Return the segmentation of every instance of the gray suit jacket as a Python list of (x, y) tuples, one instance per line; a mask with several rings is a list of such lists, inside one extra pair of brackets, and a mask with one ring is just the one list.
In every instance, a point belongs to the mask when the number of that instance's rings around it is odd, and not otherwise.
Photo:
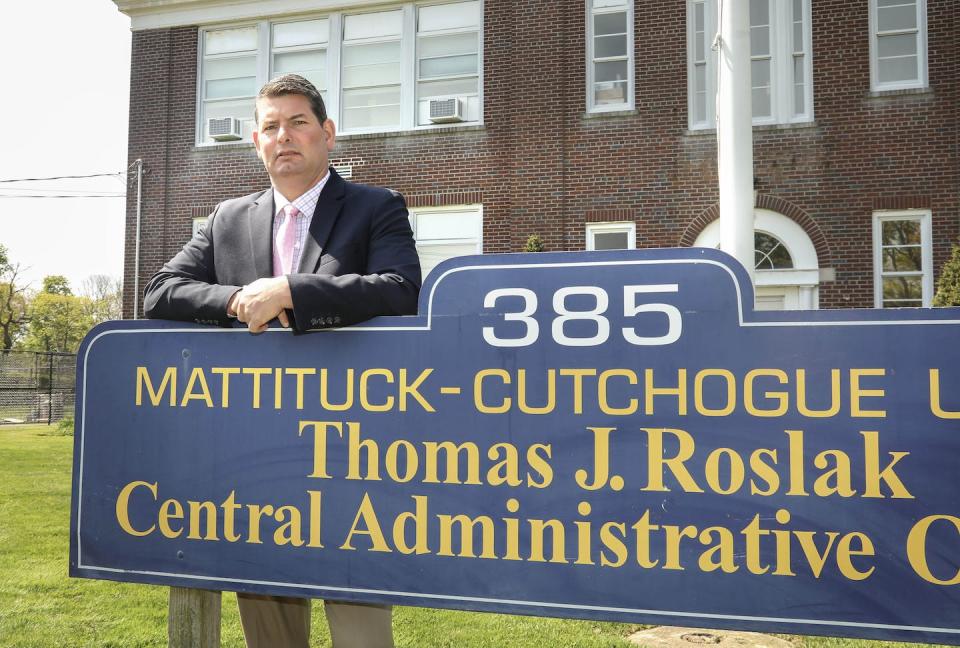
[[(291, 325), (295, 331), (349, 325), (380, 315), (416, 314), (421, 273), (405, 203), (400, 195), (386, 189), (345, 182), (331, 167), (331, 175), (319, 197), (297, 273), (289, 275), (293, 304)], [(235, 291), (259, 278), (272, 276), (273, 223), (274, 207), (271, 189), (228, 201), (217, 206), (204, 228), (148, 282), (144, 294), (144, 312), (147, 317), (232, 326), (235, 320), (226, 315), (226, 305)]]

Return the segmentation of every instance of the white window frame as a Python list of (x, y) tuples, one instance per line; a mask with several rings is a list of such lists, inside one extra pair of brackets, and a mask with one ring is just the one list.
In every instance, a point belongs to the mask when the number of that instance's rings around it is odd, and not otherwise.
[[(419, 49), (419, 40), (421, 36), (419, 29), (419, 9), (425, 6), (433, 6), (428, 4), (421, 4), (416, 6), (413, 15), (412, 38), (414, 51), (412, 73), (412, 91), (414, 95), (414, 100), (411, 108), (413, 112), (412, 119), (416, 128), (430, 128), (436, 126), (430, 123), (424, 124), (417, 123), (421, 96), (436, 98), (453, 98), (453, 95), (435, 96), (420, 94), (420, 85), (419, 64), (421, 60)], [(476, 76), (477, 84), (476, 96), (479, 106), (479, 119), (482, 123), (483, 101), (483, 6), (482, 0), (480, 4), (481, 17), (480, 24), (477, 29), (477, 48), (478, 64)], [(424, 37), (429, 38), (434, 36), (472, 33), (473, 30), (460, 27), (446, 30), (425, 33)], [(455, 75), (449, 78), (470, 78), (474, 75)], [(464, 94), (456, 96), (469, 99), (474, 94)], [(408, 107), (404, 103), (404, 108)]]
[[(269, 68), (269, 58), (264, 59), (263, 50), (265, 44), (269, 49), (269, 23), (245, 21), (236, 23), (214, 25), (198, 29), (196, 96), (195, 142), (196, 146), (223, 146), (218, 142), (205, 142), (203, 136), (205, 132), (204, 115), (204, 61), (205, 33), (210, 32), (248, 27), (257, 27), (256, 74), (256, 84), (259, 89), (268, 80)], [(253, 120), (252, 109), (249, 115), (235, 115), (241, 122)], [(251, 143), (251, 139), (237, 140), (237, 143)]]
[(586, 226), (586, 233), (585, 250), (590, 251), (595, 251), (595, 238), (597, 234), (606, 233), (627, 233), (628, 238), (627, 245), (629, 250), (636, 249), (636, 226), (635, 222), (627, 221), (618, 221), (616, 222), (606, 222), (588, 223)]
[(599, 106), (595, 105), (594, 86), (595, 69), (594, 50), (593, 16), (597, 14), (617, 13), (623, 10), (619, 7), (603, 8), (594, 11), (592, 0), (585, 0), (586, 46), (586, 104), (588, 113), (598, 113), (633, 110), (635, 105), (635, 50), (634, 39), (635, 29), (633, 0), (625, 0), (626, 8), (627, 64), (627, 102), (620, 104), (606, 104)]
[[(802, 0), (804, 53), (805, 109), (803, 113), (794, 114), (794, 78), (793, 74), (794, 50), (792, 46), (793, 34), (793, 11), (792, 2), (788, 3), (772, 0), (770, 4), (771, 28), (771, 76), (772, 80), (771, 103), (771, 117), (753, 118), (753, 125), (790, 124), (812, 122), (814, 118), (814, 98), (811, 0)], [(690, 131), (716, 129), (717, 63), (718, 55), (711, 46), (719, 29), (717, 7), (717, 0), (687, 0), (687, 80), (688, 126)], [(706, 120), (695, 121), (695, 35), (694, 4), (704, 4), (704, 49), (706, 57)]]
[[(268, 78), (274, 78), (277, 74), (274, 70), (276, 56), (291, 53), (301, 53), (306, 52), (311, 53), (323, 51), (327, 61), (326, 88), (321, 94), (325, 93), (324, 102), (328, 115), (331, 114), (331, 107), (332, 101), (330, 89), (331, 76), (330, 71), (330, 40), (330, 33), (334, 27), (333, 21), (328, 15), (311, 18), (303, 18), (271, 21), (268, 26), (269, 36), (268, 66), (269, 66)], [(273, 41), (274, 27), (278, 25), (301, 22), (321, 19), (328, 19), (328, 40), (320, 44), (313, 44), (288, 46), (278, 50)], [(339, 21), (337, 27), (339, 28)]]
[[(349, 128), (344, 127), (344, 120), (342, 111), (344, 87), (341, 79), (336, 91), (339, 97), (340, 110), (334, 120), (340, 134), (368, 133), (375, 132), (393, 132), (403, 129), (408, 117), (406, 107), (410, 100), (409, 96), (410, 86), (409, 51), (411, 48), (410, 21), (411, 5), (404, 5), (400, 7), (386, 7), (364, 10), (348, 11), (341, 14), (342, 26), (337, 35), (337, 47), (340, 54), (340, 70), (342, 74), (342, 58), (346, 43), (343, 34), (347, 17), (375, 13), (382, 13), (401, 10), (401, 32), (398, 38), (392, 36), (381, 36), (359, 39), (349, 44), (359, 46), (398, 42), (400, 46), (400, 78), (397, 84), (388, 85), (399, 85), (400, 95), (399, 99), (400, 117), (397, 127)], [(360, 86), (370, 88), (384, 86)]]
[[(878, 79), (878, 32), (878, 9), (877, 0), (869, 0), (869, 36), (870, 60), (871, 90), (875, 92), (891, 91), (909, 89), (928, 89), (928, 59), (927, 22), (926, 0), (916, 0), (917, 20), (917, 36), (918, 78), (914, 80), (882, 83)], [(910, 33), (908, 32), (890, 32), (894, 33)]]
[(206, 225), (209, 219), (209, 216), (202, 216), (200, 217), (194, 217), (192, 220), (192, 225), (191, 238), (196, 236)]
[[(806, 231), (796, 222), (783, 214), (768, 209), (754, 209), (754, 232), (767, 234), (779, 240), (793, 259), (793, 269), (755, 269), (754, 278), (755, 296), (769, 296), (774, 295), (784, 297), (789, 309), (811, 310), (819, 308), (819, 294), (820, 274), (819, 261), (815, 246)], [(692, 246), (720, 249), (720, 220), (716, 219), (707, 225), (696, 238)]]
[[(687, 85), (688, 121), (690, 129), (706, 129), (715, 127), (715, 98), (716, 90), (710, 91), (716, 84), (710, 80), (716, 79), (717, 56), (712, 53), (712, 43), (716, 32), (711, 30), (711, 25), (717, 25), (716, 4), (705, 0), (688, 0), (686, 20), (687, 30)], [(703, 5), (704, 17), (703, 49), (706, 85), (706, 95), (705, 102), (706, 108), (704, 120), (698, 122), (695, 117), (696, 107), (696, 42), (697, 36), (696, 32), (695, 9), (698, 4)]]
[[(340, 70), (343, 41), (343, 19), (346, 15), (395, 10), (403, 10), (403, 32), (401, 38), (401, 123), (399, 128), (377, 129), (356, 129), (340, 132), (344, 135), (375, 133), (392, 133), (413, 130), (441, 130), (465, 126), (482, 126), (484, 122), (484, 0), (480, 0), (480, 23), (478, 27), (478, 92), (479, 108), (477, 120), (451, 123), (416, 125), (416, 12), (419, 7), (440, 4), (455, 4), (458, 0), (444, 2), (411, 2), (379, 6), (368, 9), (353, 9), (271, 19), (206, 25), (198, 29), (195, 136), (194, 145), (199, 148), (224, 146), (223, 143), (203, 141), (203, 59), (204, 33), (211, 31), (253, 26), (258, 27), (257, 72), (257, 88), (269, 81), (273, 56), (272, 41), (272, 24), (328, 18), (330, 31), (327, 52), (327, 114), (339, 126), (342, 121), (340, 95), (342, 91)], [(243, 139), (234, 143), (251, 144), (252, 139)], [(241, 120), (252, 119), (252, 115), (237, 115)]]
[(874, 286), (874, 303), (876, 308), (883, 308), (883, 276), (896, 276), (903, 273), (887, 273), (883, 272), (882, 245), (882, 222), (893, 220), (914, 220), (920, 222), (921, 245), (922, 307), (927, 308), (931, 307), (934, 293), (932, 237), (932, 214), (930, 210), (882, 210), (873, 212), (873, 252)]
[[(431, 241), (438, 245), (464, 245), (475, 244), (475, 254), (483, 254), (483, 204), (463, 204), (450, 206), (409, 208), (409, 218), (415, 241), (418, 245), (424, 245), (429, 246)], [(478, 220), (478, 226), (474, 236), (468, 237), (444, 239), (430, 239), (425, 243), (418, 239), (418, 217), (427, 215), (463, 213), (470, 212), (476, 213)]]

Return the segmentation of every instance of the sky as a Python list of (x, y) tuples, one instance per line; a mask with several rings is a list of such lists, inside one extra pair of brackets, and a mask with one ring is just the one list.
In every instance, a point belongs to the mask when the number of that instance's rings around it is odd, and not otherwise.
[(22, 265), (24, 278), (37, 290), (46, 275), (59, 274), (67, 277), (76, 294), (86, 278), (97, 273), (121, 279), (123, 271), (125, 200), (121, 197), (95, 198), (26, 198), (9, 196), (27, 194), (50, 196), (81, 193), (124, 193), (127, 183), (116, 177), (42, 182), (8, 183), (3, 180), (123, 172), (127, 166), (127, 144), (131, 24), (111, 0), (53, 0), (46, 2), (4, 2), (4, 33), (0, 43), (0, 124), (4, 126), (0, 141), (0, 244), (6, 247), (11, 261)]

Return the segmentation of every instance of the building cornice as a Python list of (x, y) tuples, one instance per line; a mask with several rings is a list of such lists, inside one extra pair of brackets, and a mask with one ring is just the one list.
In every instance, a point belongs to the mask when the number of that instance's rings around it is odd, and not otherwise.
[(135, 31), (185, 26), (201, 26), (228, 22), (322, 12), (351, 7), (360, 7), (384, 4), (384, 0), (113, 0), (119, 11), (131, 17), (131, 29)]

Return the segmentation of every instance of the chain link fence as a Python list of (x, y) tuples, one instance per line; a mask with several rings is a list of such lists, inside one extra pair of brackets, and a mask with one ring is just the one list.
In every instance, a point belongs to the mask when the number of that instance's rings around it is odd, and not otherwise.
[(0, 425), (14, 423), (53, 423), (74, 414), (76, 358), (74, 354), (15, 351), (0, 351)]

